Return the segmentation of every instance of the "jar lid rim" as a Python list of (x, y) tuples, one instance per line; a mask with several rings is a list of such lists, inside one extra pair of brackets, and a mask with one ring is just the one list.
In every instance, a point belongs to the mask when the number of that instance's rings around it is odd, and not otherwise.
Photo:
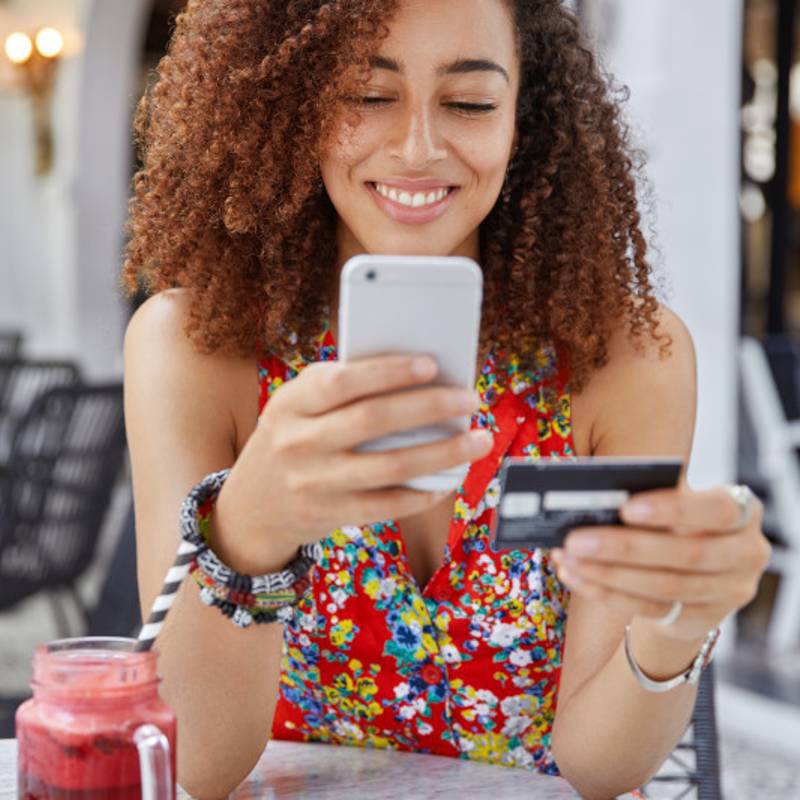
[(65, 691), (80, 691), (87, 688), (100, 692), (131, 690), (156, 681), (156, 655), (154, 651), (136, 651), (136, 640), (122, 637), (81, 637), (70, 639), (61, 639), (38, 646), (35, 650), (33, 659), (34, 683), (43, 687), (56, 688)]

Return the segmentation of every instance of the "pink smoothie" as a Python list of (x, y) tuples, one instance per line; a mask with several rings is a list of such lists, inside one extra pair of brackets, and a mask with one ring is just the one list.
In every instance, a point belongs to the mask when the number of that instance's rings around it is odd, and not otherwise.
[[(18, 797), (27, 800), (77, 800), (81, 798), (101, 800), (132, 800), (141, 796), (139, 754), (133, 738), (136, 729), (145, 724), (155, 725), (169, 739), (173, 782), (175, 774), (176, 724), (174, 714), (159, 696), (154, 653), (137, 653), (113, 648), (115, 644), (126, 640), (97, 640), (97, 645), (55, 650), (39, 649), (34, 658), (33, 698), (19, 708), (16, 719), (18, 746)], [(88, 642), (93, 640), (64, 640)]]

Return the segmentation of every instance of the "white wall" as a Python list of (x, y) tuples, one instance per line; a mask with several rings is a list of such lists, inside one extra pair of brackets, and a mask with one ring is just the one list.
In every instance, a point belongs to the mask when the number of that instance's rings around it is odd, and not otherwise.
[(666, 301), (686, 322), (696, 342), (699, 377), (699, 404), (696, 437), (689, 478), (697, 488), (734, 479), (736, 432), (736, 377), (735, 368), (739, 295), (738, 208), (738, 111), (740, 91), (742, 0), (583, 0), (609, 70), (632, 90), (627, 114), (649, 156), (648, 175), (655, 191), (657, 235), (661, 250), (660, 266), (672, 291)]
[[(69, 205), (68, 192), (70, 153), (75, 116), (69, 108), (64, 109), (64, 99), (70, 95), (76, 67), (74, 58), (65, 59), (58, 76), (53, 106), (56, 145), (59, 155), (54, 171), (38, 179), (33, 176), (34, 155), (33, 136), (29, 100), (21, 91), (11, 88), (9, 66), (0, 72), (0, 174), (0, 280), (0, 325), (21, 326), (31, 339), (34, 349), (66, 355), (74, 350), (69, 311), (73, 284), (71, 251), (69, 236)], [(73, 1), (35, 3), (13, 0), (4, 7), (0, 21), (0, 37), (15, 29), (32, 30), (46, 21), (64, 30), (76, 31), (75, 8)]]
[[(56, 158), (53, 172), (39, 178), (33, 176), (33, 141), (27, 97), (20, 92), (0, 89), (0, 327), (20, 327), (26, 332), (27, 350), (33, 356), (62, 357), (78, 360), (88, 377), (98, 380), (121, 376), (121, 345), (127, 311), (117, 285), (131, 167), (130, 126), (144, 27), (151, 0), (13, 0), (0, 14), (0, 37), (14, 29), (32, 30), (44, 24), (54, 24), (68, 34), (67, 51), (60, 65), (52, 106)], [(8, 77), (8, 71), (0, 75), (0, 87)]]

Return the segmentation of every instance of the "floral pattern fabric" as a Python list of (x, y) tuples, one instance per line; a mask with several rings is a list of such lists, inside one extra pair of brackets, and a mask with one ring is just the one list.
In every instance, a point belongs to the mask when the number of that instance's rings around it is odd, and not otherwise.
[[(476, 383), (482, 402), (470, 425), (493, 432), (494, 448), (485, 458), (472, 464), (457, 492), (442, 562), (425, 587), (419, 587), (409, 568), (400, 527), (394, 519), (369, 526), (345, 526), (334, 530), (321, 541), (321, 556), (310, 572), (311, 591), (300, 603), (285, 630), (279, 697), (272, 726), (272, 738), (403, 749), (465, 758), (559, 774), (549, 745), (556, 711), (569, 594), (556, 575), (547, 550), (492, 552), (489, 536), (499, 492), (498, 469), (504, 456), (567, 458), (574, 456), (567, 379), (553, 349), (539, 349), (534, 371), (523, 371), (514, 357), (502, 382), (489, 353)], [(269, 353), (259, 361), (260, 408), (282, 384), (296, 376), (307, 363), (299, 354), (284, 361)], [(336, 359), (336, 345), (327, 326), (317, 339), (319, 361)]]

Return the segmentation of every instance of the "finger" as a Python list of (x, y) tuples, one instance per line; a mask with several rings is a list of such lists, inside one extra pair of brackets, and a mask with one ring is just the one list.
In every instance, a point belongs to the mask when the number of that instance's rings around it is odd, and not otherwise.
[(415, 389), (403, 392), (401, 396), (396, 393), (363, 399), (313, 420), (315, 438), (329, 450), (348, 450), (373, 439), (397, 433), (421, 426), (428, 426), (461, 417), (470, 416), (480, 407), (480, 397), (477, 392), (450, 387), (436, 386)]
[(575, 560), (564, 558), (558, 567), (562, 573), (575, 579), (588, 581), (612, 590), (637, 597), (662, 603), (672, 603), (676, 600), (707, 604), (724, 603), (737, 593), (741, 580), (738, 574), (698, 574), (651, 569), (633, 568)]
[(397, 487), (377, 490), (352, 492), (345, 496), (341, 503), (334, 526), (342, 526), (342, 520), (358, 520), (354, 524), (361, 526), (410, 516), (427, 510), (442, 502), (451, 492), (430, 492)]
[[(674, 489), (665, 489), (639, 493), (627, 501), (620, 510), (621, 519), (627, 524), (671, 529), (682, 533), (700, 531), (733, 533), (740, 516), (740, 506), (724, 488), (697, 491), (683, 486)], [(759, 527), (762, 516), (762, 504), (754, 497), (755, 508), (750, 521), (746, 528)]]
[(296, 380), (287, 382), (275, 396), (289, 399), (295, 412), (304, 415), (319, 415), (367, 396), (375, 395), (428, 382), (434, 378), (438, 370), (435, 360), (430, 357), (395, 354), (344, 362), (340, 361), (314, 362), (305, 367)]
[[(573, 578), (562, 579), (570, 591), (601, 603), (610, 609), (632, 616), (637, 615), (643, 617), (659, 619), (663, 617), (672, 609), (673, 603), (660, 601), (626, 594), (586, 580), (581, 581)], [(703, 618), (709, 618), (714, 616), (713, 611), (715, 607), (707, 604), (685, 604), (681, 614), (681, 621), (685, 623), (690, 618), (696, 616)]]
[(588, 559), (595, 562), (625, 564), (646, 567), (661, 567), (669, 569), (709, 573), (731, 572), (739, 569), (751, 559), (761, 560), (760, 548), (743, 534), (719, 534), (701, 533), (691, 536), (678, 536), (673, 533), (652, 531), (624, 526), (608, 527), (597, 527), (574, 529), (567, 536), (564, 543), (564, 551), (572, 557)]
[(400, 485), (415, 477), (433, 473), (477, 460), (487, 455), (492, 449), (493, 439), (490, 433), (484, 430), (474, 430), (428, 444), (377, 452), (346, 454), (337, 460), (337, 466), (327, 478), (328, 484), (341, 491), (354, 489), (367, 490)]

